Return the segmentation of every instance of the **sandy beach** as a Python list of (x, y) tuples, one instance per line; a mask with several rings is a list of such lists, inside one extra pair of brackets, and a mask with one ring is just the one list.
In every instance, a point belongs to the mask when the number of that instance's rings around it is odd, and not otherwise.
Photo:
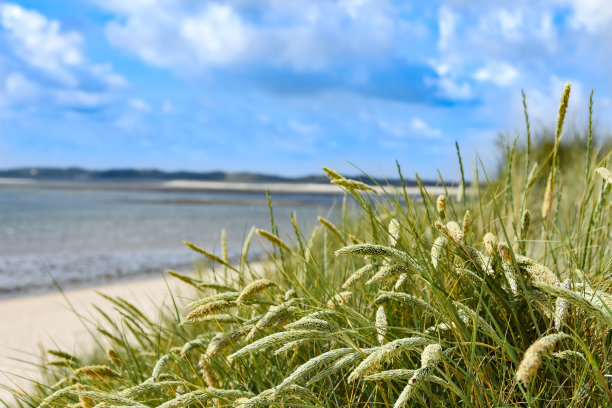
[(3, 388), (27, 387), (29, 382), (19, 377), (35, 378), (39, 376), (38, 364), (42, 363), (41, 357), (46, 349), (59, 349), (72, 353), (86, 352), (93, 344), (87, 322), (94, 318), (96, 313), (92, 306), (94, 302), (113, 317), (118, 317), (111, 303), (99, 296), (96, 291), (112, 296), (121, 296), (129, 299), (150, 317), (154, 319), (159, 305), (169, 300), (170, 289), (174, 295), (187, 290), (189, 286), (169, 276), (167, 280), (160, 277), (77, 290), (11, 299), (0, 301), (0, 400), (11, 401), (10, 393)]
[[(334, 184), (308, 183), (259, 183), (204, 181), (186, 180), (153, 181), (145, 180), (104, 181), (58, 180), (38, 180), (15, 178), (0, 178), (0, 185), (38, 188), (43, 187), (47, 188), (70, 189), (136, 190), (167, 191), (198, 191), (223, 192), (263, 193), (267, 191), (278, 194), (322, 194), (327, 195), (342, 194), (343, 190)], [(430, 195), (444, 194), (444, 188), (440, 186), (425, 186)], [(385, 191), (396, 194), (404, 193), (400, 187), (384, 186)], [(418, 187), (406, 187), (408, 195), (419, 195), (420, 191)], [(383, 193), (383, 188), (374, 185), (376, 192)], [(456, 191), (456, 187), (449, 187), (448, 191), (452, 194)]]
[[(96, 314), (91, 305), (94, 303), (112, 316), (117, 316), (111, 303), (101, 298), (96, 291), (113, 296), (121, 296), (131, 300), (154, 320), (160, 304), (169, 300), (169, 287), (175, 294), (188, 287), (175, 279), (165, 280), (161, 277), (106, 285), (93, 288), (69, 290), (63, 293), (53, 293), (20, 297), (0, 301), (0, 399), (8, 400), (9, 393), (4, 388), (27, 387), (28, 382), (20, 377), (38, 378), (43, 355), (47, 349), (60, 349), (70, 353), (83, 354), (94, 345), (87, 322), (92, 320)], [(316, 195), (321, 194), (337, 194), (343, 192), (339, 187), (331, 184), (244, 183), (189, 181), (98, 182), (76, 181), (38, 181), (19, 179), (0, 179), (0, 186), (20, 186), (28, 188), (115, 190), (128, 189), (166, 191), (233, 191), (253, 193), (263, 193), (267, 189), (275, 193)], [(181, 229), (181, 239), (190, 239), (202, 245), (214, 246), (209, 242), (203, 242), (202, 230), (199, 226), (192, 237)], [(118, 229), (121, 235), (111, 239), (118, 240), (127, 233), (115, 226), (100, 229), (96, 224), (87, 229), (87, 237), (92, 230), (107, 233)], [(41, 279), (20, 268), (14, 269), (19, 271), (19, 279), (27, 277), (40, 283)], [(427, 187), (428, 193), (434, 196), (445, 191), (440, 187)], [(130, 229), (130, 233), (143, 238), (156, 235), (148, 231), (138, 233)], [(164, 231), (168, 236), (169, 226), (165, 224), (155, 228), (155, 232)], [(222, 213), (219, 218), (236, 219), (235, 213)], [(117, 266), (111, 263), (101, 263), (104, 269), (112, 270)], [(418, 188), (410, 187), (407, 194), (415, 195), (420, 194)], [(239, 220), (235, 231), (242, 231), (245, 223)], [(398, 188), (387, 188), (387, 192), (402, 194)], [(65, 270), (60, 268), (54, 273), (60, 278)], [(136, 252), (128, 252), (126, 257), (133, 260)], [(263, 208), (262, 217), (267, 221), (267, 208)], [(61, 237), (50, 240), (65, 245)], [(88, 215), (80, 224), (96, 218)], [(93, 265), (87, 258), (85, 263), (90, 270)], [(177, 223), (176, 219), (168, 217), (169, 223)], [(198, 226), (196, 221), (189, 221), (190, 225)], [(101, 208), (100, 213), (106, 217), (105, 209)], [(187, 209), (183, 207), (180, 214), (184, 214)], [(76, 270), (78, 277), (82, 275), (80, 270)], [(199, 220), (200, 213), (192, 219)], [(230, 237), (240, 237), (237, 232)], [(161, 219), (156, 212), (154, 219)], [(118, 218), (122, 225), (126, 220)], [(139, 221), (138, 226), (147, 224)], [(74, 241), (80, 244), (83, 239)]]

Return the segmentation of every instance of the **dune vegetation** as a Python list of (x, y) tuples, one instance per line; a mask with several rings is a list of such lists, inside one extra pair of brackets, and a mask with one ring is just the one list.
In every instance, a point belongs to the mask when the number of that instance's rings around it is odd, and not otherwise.
[[(126, 299), (109, 299), (124, 315), (121, 325), (102, 315), (95, 339), (105, 344), (106, 355), (76, 356), (53, 350), (43, 378), (30, 393), (17, 395), (21, 406), (36, 407), (282, 407), (612, 407), (612, 247), (610, 239), (612, 174), (608, 169), (609, 154), (595, 147), (590, 120), (580, 157), (563, 153), (563, 125), (570, 92), (569, 85), (563, 92), (552, 143), (533, 143), (527, 114), (526, 135), (507, 146), (504, 164), (494, 177), (481, 168), (468, 186), (459, 154), (462, 180), (445, 195), (430, 197), (424, 187), (418, 197), (409, 196), (405, 189), (382, 185), (378, 190), (325, 168), (330, 181), (347, 191), (344, 203), (305, 236), (295, 218), (293, 235), (278, 231), (271, 206), (271, 225), (265, 230), (252, 230), (245, 240), (241, 258), (232, 263), (224, 252), (220, 256), (188, 243), (215, 272), (186, 276), (171, 272), (172, 277), (183, 280), (192, 301), (160, 305), (161, 322), (144, 315)], [(269, 250), (262, 271), (251, 267), (247, 254), (255, 237)]]

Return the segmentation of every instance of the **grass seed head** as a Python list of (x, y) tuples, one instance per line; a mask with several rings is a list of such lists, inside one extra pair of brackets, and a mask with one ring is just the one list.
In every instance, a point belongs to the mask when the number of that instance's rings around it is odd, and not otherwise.
[(607, 183), (612, 184), (612, 172), (606, 168), (602, 167), (598, 167), (596, 171), (603, 180)]
[(528, 348), (516, 372), (516, 378), (524, 384), (527, 384), (529, 381), (537, 371), (541, 364), (543, 358), (551, 354), (551, 350), (558, 341), (571, 337), (567, 334), (563, 333), (556, 333), (545, 336), (539, 339)]
[(247, 335), (247, 340), (251, 340), (260, 332), (265, 328), (276, 327), (282, 326), (288, 320), (291, 313), (289, 307), (294, 301), (290, 300), (290, 301), (283, 303), (283, 304), (271, 307), (267, 313), (260, 319), (259, 319), (255, 325)]
[(532, 285), (545, 292), (554, 296), (565, 298), (571, 304), (582, 309), (588, 314), (596, 319), (607, 328), (612, 327), (612, 314), (608, 311), (610, 307), (604, 307), (595, 295), (584, 295), (573, 290), (567, 289), (559, 285), (555, 285), (546, 283), (545, 282), (535, 281)]
[(297, 294), (295, 290), (294, 289), (290, 289), (286, 291), (283, 297), (283, 299), (285, 302), (295, 298), (297, 297)]
[(552, 198), (554, 185), (552, 183), (553, 174), (552, 171), (548, 178), (546, 186), (543, 200), (541, 208), (541, 215), (544, 219), (548, 218), (552, 205), (553, 200)]
[(342, 286), (343, 289), (347, 289), (354, 284), (359, 282), (365, 277), (371, 274), (378, 266), (378, 264), (374, 263), (373, 264), (369, 264), (362, 267), (349, 276)]
[(379, 193), (372, 187), (362, 182), (354, 180), (347, 179), (341, 178), (343, 179), (332, 179), (331, 181), (332, 183), (351, 191), (355, 192), (358, 191), (371, 192), (375, 194)]
[(159, 359), (153, 369), (151, 377), (155, 380), (157, 380), (164, 371), (166, 368), (167, 364), (171, 357), (171, 355), (169, 354), (165, 354)]
[(497, 251), (499, 255), (505, 263), (510, 264), (512, 264), (512, 258), (511, 251), (507, 243), (499, 243), (497, 246)]
[(194, 406), (206, 406), (207, 401), (217, 399), (221, 401), (229, 399), (234, 400), (243, 397), (250, 397), (253, 395), (251, 392), (238, 390), (227, 390), (211, 388), (205, 388), (203, 389), (194, 391), (176, 396), (176, 397), (158, 406), (157, 408), (180, 408)]
[(451, 221), (446, 224), (446, 229), (448, 232), (449, 236), (455, 243), (460, 244), (462, 241), (464, 237), (464, 233), (462, 228), (461, 228), (457, 222)]
[(242, 337), (247, 335), (254, 326), (254, 324), (247, 324), (229, 332), (225, 332), (219, 333), (213, 337), (213, 339), (209, 342), (205, 352), (204, 357), (209, 360), (217, 354), (225, 350), (231, 345), (236, 342)]
[(530, 258), (519, 255), (515, 257), (522, 271), (523, 270), (526, 272), (529, 278), (535, 280), (551, 284), (558, 285), (560, 284), (559, 280), (555, 274), (547, 267), (541, 264)]
[(483, 242), (486, 250), (489, 255), (493, 254), (497, 247), (497, 238), (493, 233), (489, 232), (488, 231), (483, 238)]
[(586, 363), (588, 362), (585, 356), (581, 353), (577, 351), (571, 350), (564, 350), (562, 351), (553, 353), (553, 357), (558, 359), (571, 361), (572, 360), (579, 361), (582, 363)]
[(111, 368), (105, 365), (91, 365), (79, 368), (75, 370), (74, 374), (78, 376), (82, 376), (81, 375), (96, 379), (117, 379), (121, 377), (120, 374), (115, 371)]
[(520, 237), (521, 240), (525, 240), (527, 237), (531, 219), (531, 214), (529, 210), (525, 210), (523, 213), (521, 220), (521, 224)]
[(202, 318), (225, 310), (230, 308), (236, 306), (235, 302), (231, 302), (224, 300), (218, 300), (203, 305), (196, 308), (186, 315), (184, 319), (186, 322), (190, 322), (197, 321)]
[(209, 303), (220, 300), (234, 301), (239, 297), (239, 292), (232, 291), (230, 292), (226, 292), (220, 293), (202, 298), (188, 304), (187, 307), (193, 309), (206, 304)]
[(560, 138), (567, 109), (569, 102), (570, 93), (571, 89), (571, 85), (566, 83), (561, 99), (559, 108), (557, 122), (556, 137), (557, 141)]
[(202, 355), (199, 361), (199, 365), (202, 369), (203, 378), (208, 387), (215, 388), (219, 388), (219, 381), (211, 367), (208, 361), (204, 355)]
[(348, 378), (348, 381), (351, 382), (368, 374), (379, 367), (383, 362), (389, 362), (394, 358), (398, 356), (403, 352), (412, 350), (415, 348), (426, 345), (431, 343), (432, 341), (423, 337), (415, 336), (414, 337), (404, 338), (393, 341), (381, 346), (358, 365), (351, 373)]
[(265, 238), (272, 244), (281, 248), (282, 249), (284, 249), (289, 252), (292, 252), (291, 248), (279, 237), (267, 231), (260, 229), (256, 229), (256, 233), (264, 238)]
[(381, 282), (386, 280), (395, 278), (403, 274), (408, 272), (408, 268), (406, 266), (399, 264), (392, 264), (382, 268), (373, 276), (365, 283), (368, 285)]
[(447, 201), (447, 197), (444, 195), (440, 195), (437, 197), (436, 204), (437, 210), (440, 215), (441, 220), (445, 221), (446, 215)]
[(95, 406), (95, 402), (92, 400), (82, 395), (81, 392), (85, 390), (84, 389), (81, 385), (82, 384), (76, 384), (76, 390), (79, 397), (79, 400), (80, 408), (92, 408)]
[(248, 345), (237, 351), (228, 357), (228, 361), (232, 361), (239, 357), (246, 355), (252, 352), (257, 352), (270, 347), (274, 347), (293, 341), (305, 339), (315, 340), (316, 339), (333, 339), (333, 336), (328, 332), (324, 332), (313, 330), (297, 330), (293, 331), (288, 331), (275, 333), (260, 339)]
[(110, 348), (106, 350), (107, 357), (113, 364), (118, 366), (120, 363), (120, 359), (119, 355), (114, 349)]
[(380, 256), (392, 259), (400, 263), (405, 263), (410, 265), (410, 267), (420, 272), (420, 267), (414, 258), (405, 252), (397, 249), (386, 246), (373, 244), (357, 244), (351, 245), (339, 249), (335, 252), (335, 256), (349, 254), (367, 256)]
[(395, 247), (400, 238), (400, 227), (399, 223), (397, 219), (393, 218), (390, 222), (388, 227), (389, 237), (389, 244), (391, 247)]
[(447, 242), (447, 237), (441, 236), (435, 239), (431, 249), (431, 261), (434, 268), (436, 270), (442, 255)]
[(403, 285), (407, 280), (409, 276), (407, 273), (404, 273), (400, 275), (393, 287), (393, 291), (399, 291)]
[(344, 177), (337, 172), (329, 168), (325, 167), (323, 167), (324, 172), (326, 173), (331, 180), (342, 179), (344, 179)]
[(441, 361), (442, 357), (442, 347), (438, 344), (430, 344), (425, 347), (422, 353), (421, 358), (421, 366), (426, 367), (432, 365), (437, 365)]
[(337, 360), (354, 351), (352, 348), (341, 348), (339, 349), (333, 349), (311, 359), (301, 365), (290, 375), (281, 382), (276, 388), (275, 395), (282, 395), (287, 387), (302, 379), (306, 376), (313, 372), (317, 372), (321, 370), (332, 362)]
[(285, 326), (285, 329), (290, 330), (316, 330), (321, 331), (332, 332), (337, 331), (331, 324), (324, 320), (315, 318), (311, 318), (305, 317), (293, 323), (291, 323)]
[(462, 227), (464, 236), (468, 234), (471, 228), (472, 223), (472, 219), (471, 212), (467, 210), (464, 215), (462, 223)]
[(243, 321), (243, 319), (229, 314), (212, 314), (214, 315), (209, 315), (198, 317), (193, 318), (188, 321), (181, 322), (184, 326), (186, 324), (205, 323), (217, 323), (215, 324), (224, 323), (239, 323)]
[(385, 307), (382, 305), (378, 307), (376, 314), (375, 321), (378, 342), (382, 345), (385, 343), (387, 331), (388, 323)]
[(406, 380), (411, 378), (417, 370), (411, 369), (395, 369), (393, 370), (388, 370), (368, 375), (364, 379), (368, 381), (385, 381), (385, 380), (389, 381)]
[(236, 300), (236, 303), (239, 304), (243, 303), (247, 300), (260, 293), (272, 287), (277, 287), (277, 284), (267, 279), (258, 279), (248, 284), (240, 293)]

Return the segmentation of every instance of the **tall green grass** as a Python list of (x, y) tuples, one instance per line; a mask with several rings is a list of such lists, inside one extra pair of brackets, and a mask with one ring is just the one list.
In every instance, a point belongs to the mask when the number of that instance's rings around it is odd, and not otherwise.
[[(469, 187), (464, 181), (441, 197), (430, 196), (423, 186), (417, 198), (410, 195), (407, 188), (370, 187), (325, 168), (331, 182), (345, 189), (347, 198), (332, 222), (323, 218), (308, 236), (293, 217), (294, 235), (280, 235), (270, 206), (271, 227), (248, 234), (239, 264), (189, 244), (209, 262), (215, 277), (225, 276), (225, 280), (172, 274), (192, 287), (193, 303), (160, 305), (163, 320), (150, 320), (126, 299), (108, 298), (123, 315), (121, 324), (102, 313), (95, 340), (108, 346), (107, 356), (73, 356), (54, 350), (53, 361), (34, 391), (16, 395), (24, 407), (202, 407), (206, 406), (381, 407), (514, 407), (612, 407), (611, 379), (612, 269), (610, 173), (599, 168), (608, 168), (609, 153), (597, 152), (589, 128), (580, 168), (568, 171), (569, 156), (562, 154), (563, 123), (569, 95), (569, 85), (562, 96), (557, 129), (547, 154), (533, 147), (529, 133), (522, 149), (508, 145), (504, 168), (494, 181), (483, 168)], [(269, 251), (263, 269), (250, 266), (247, 255), (252, 241), (257, 238)]]

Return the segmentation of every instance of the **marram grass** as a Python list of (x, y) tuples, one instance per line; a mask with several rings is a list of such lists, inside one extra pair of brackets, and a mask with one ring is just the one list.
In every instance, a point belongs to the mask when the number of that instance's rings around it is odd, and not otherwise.
[[(223, 242), (220, 256), (187, 242), (214, 271), (191, 276), (168, 272), (185, 284), (185, 292), (160, 307), (158, 319), (147, 318), (127, 300), (107, 298), (123, 315), (119, 322), (102, 313), (93, 337), (101, 352), (75, 356), (60, 349), (49, 352), (43, 379), (28, 392), (16, 391), (17, 405), (31, 407), (265, 407), (586, 407), (612, 407), (612, 244), (612, 181), (608, 152), (599, 150), (588, 126), (588, 148), (567, 153), (563, 126), (569, 102), (569, 86), (563, 94), (554, 139), (543, 152), (528, 136), (524, 145), (508, 146), (501, 172), (495, 177), (479, 168), (478, 182), (466, 184), (462, 161), (454, 183), (439, 183), (449, 189), (446, 194), (433, 198), (422, 185), (418, 196), (411, 196), (406, 188), (372, 187), (325, 168), (331, 182), (346, 190), (347, 203), (318, 220), (307, 234), (292, 214), (292, 231), (278, 230), (271, 206), (270, 226), (249, 230), (238, 263), (228, 260)], [(269, 251), (262, 270), (250, 266), (248, 252), (255, 232)]]

